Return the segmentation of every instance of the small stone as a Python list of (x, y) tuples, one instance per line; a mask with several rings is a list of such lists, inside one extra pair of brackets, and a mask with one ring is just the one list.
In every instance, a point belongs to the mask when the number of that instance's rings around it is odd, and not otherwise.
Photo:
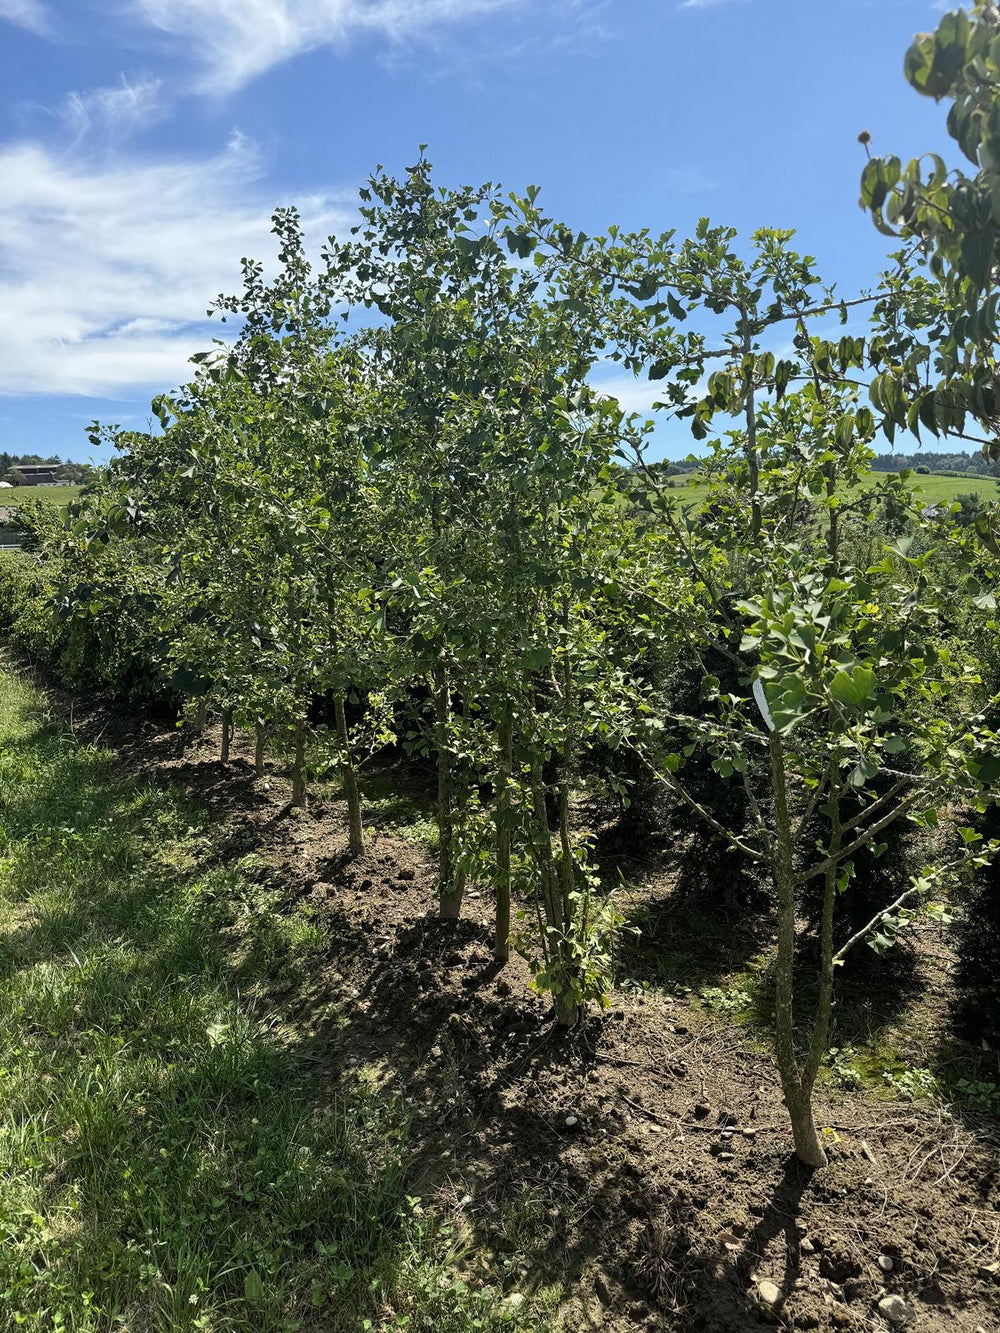
[(877, 1261), (878, 1267), (885, 1273), (892, 1273), (894, 1266), (892, 1258), (884, 1254), (879, 1254)]
[(570, 1115), (565, 1118), (564, 1124), (569, 1128), (575, 1128), (579, 1123), (579, 1118), (574, 1115)]
[(735, 1158), (735, 1154), (728, 1152), (720, 1152), (718, 1155), (718, 1161), (723, 1162), (732, 1162)]
[(815, 1253), (815, 1246), (811, 1240), (807, 1237), (802, 1239), (800, 1246), (801, 1253), (807, 1255), (811, 1255)]
[(749, 1140), (753, 1140), (756, 1139), (758, 1131), (752, 1128), (744, 1128), (741, 1132), (743, 1137)]
[(887, 1321), (895, 1327), (903, 1327), (914, 1319), (914, 1311), (903, 1298), (893, 1293), (881, 1299), (878, 1303), (878, 1311)]
[(761, 1301), (767, 1306), (772, 1307), (778, 1304), (781, 1300), (782, 1294), (780, 1288), (772, 1281), (766, 1280), (759, 1283), (757, 1290)]

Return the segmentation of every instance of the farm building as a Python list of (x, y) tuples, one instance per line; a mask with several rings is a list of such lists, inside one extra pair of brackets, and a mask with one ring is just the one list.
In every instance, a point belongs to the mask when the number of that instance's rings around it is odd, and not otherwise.
[(60, 464), (26, 465), (22, 464), (11, 468), (8, 474), (8, 480), (16, 486), (52, 485), (60, 483), (62, 477), (62, 469)]

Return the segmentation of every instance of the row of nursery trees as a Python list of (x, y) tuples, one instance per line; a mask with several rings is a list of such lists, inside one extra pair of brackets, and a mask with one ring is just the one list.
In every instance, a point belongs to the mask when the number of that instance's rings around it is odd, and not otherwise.
[[(942, 808), (984, 812), (1000, 772), (991, 697), (974, 644), (990, 644), (997, 543), (987, 514), (971, 529), (915, 504), (904, 477), (872, 477), (876, 440), (920, 429), (994, 450), (997, 223), (995, 135), (1000, 19), (993, 3), (966, 15), (951, 15), (908, 56), (908, 78), (922, 92), (956, 99), (950, 123), (977, 174), (872, 157), (864, 174), (862, 203), (901, 246), (871, 292), (845, 298), (823, 283), (788, 231), (762, 230), (742, 245), (732, 230), (702, 222), (692, 238), (615, 230), (593, 238), (545, 216), (535, 191), (505, 197), (495, 187), (438, 189), (424, 156), (398, 180), (379, 170), (362, 193), (359, 225), (310, 265), (295, 210), (276, 213), (277, 277), (244, 260), (243, 291), (215, 303), (237, 337), (199, 356), (193, 383), (155, 403), (162, 433), (111, 432), (119, 455), (58, 527), (40, 535), (46, 592), (66, 662), (186, 697), (192, 719), (222, 718), (224, 759), (235, 727), (253, 730), (259, 770), (269, 746), (292, 755), (293, 801), (306, 801), (309, 757), (341, 772), (353, 854), (363, 852), (363, 760), (392, 741), (436, 765), (440, 915), (457, 918), (469, 883), (493, 889), (498, 960), (520, 948), (566, 1026), (604, 996), (619, 917), (572, 816), (583, 774), (626, 799), (652, 782), (773, 891), (777, 925), (775, 1048), (797, 1153), (811, 1167), (826, 1162), (812, 1112), (813, 1085), (828, 1047), (834, 974), (848, 952), (940, 898), (952, 878), (983, 865), (989, 848), (972, 813), (936, 841), (937, 858), (868, 920), (837, 926), (860, 866), (903, 820), (934, 827)], [(610, 361), (659, 384), (658, 415), (685, 420), (706, 448), (707, 503), (687, 506), (643, 462), (649, 426), (594, 389), (595, 372)], [(817, 902), (818, 973), (804, 982), (799, 907), (808, 894)]]

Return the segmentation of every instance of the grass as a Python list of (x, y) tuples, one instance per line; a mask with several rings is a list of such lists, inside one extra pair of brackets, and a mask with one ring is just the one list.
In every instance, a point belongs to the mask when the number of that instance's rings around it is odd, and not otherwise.
[[(977, 493), (983, 501), (1000, 500), (1000, 486), (994, 478), (973, 475), (955, 476), (931, 473), (911, 476), (909, 484), (930, 504), (948, 503), (961, 494)], [(668, 479), (667, 484), (680, 504), (700, 505), (707, 498), (707, 487), (696, 479), (690, 481), (682, 475)], [(884, 473), (873, 473), (871, 484), (878, 484), (880, 480), (892, 474)]]
[(306, 916), (287, 913), (277, 895), (262, 893), (247, 864), (215, 865), (209, 828), (202, 812), (174, 788), (118, 774), (108, 753), (77, 745), (34, 687), (8, 670), (0, 674), (0, 1328), (96, 1333), (119, 1329), (142, 1333), (308, 1333), (406, 1329), (413, 1333), (543, 1333), (546, 1317), (538, 1301), (507, 1296), (498, 1282), (460, 1280), (468, 1244), (447, 1218), (436, 1218), (406, 1191), (411, 1152), (406, 1111), (358, 1073), (337, 1082), (304, 1050), (292, 1024), (266, 1001), (276, 981), (293, 984), (310, 973), (324, 940)]
[(0, 507), (15, 506), (33, 500), (40, 500), (61, 506), (65, 505), (78, 496), (82, 488), (78, 485), (55, 485), (51, 486), (24, 486), (0, 490)]

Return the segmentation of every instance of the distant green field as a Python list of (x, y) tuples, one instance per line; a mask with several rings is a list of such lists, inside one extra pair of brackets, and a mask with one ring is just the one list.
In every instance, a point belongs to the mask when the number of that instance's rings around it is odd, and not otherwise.
[[(983, 500), (1000, 500), (1000, 484), (993, 478), (969, 475), (963, 476), (949, 476), (931, 473), (911, 476), (910, 485), (931, 503), (946, 503), (961, 494), (977, 493)], [(692, 483), (683, 477), (669, 478), (668, 484), (682, 504), (700, 504), (708, 493), (705, 485), (696, 481)], [(882, 478), (892, 475), (888, 473), (874, 473), (871, 484), (878, 484)]]
[(79, 495), (81, 487), (77, 485), (64, 485), (60, 486), (27, 486), (0, 490), (0, 507), (18, 505), (34, 499), (58, 505), (64, 505)]
[(931, 502), (941, 502), (950, 501), (960, 494), (977, 493), (983, 500), (1000, 499), (1000, 486), (994, 478), (970, 476), (956, 477), (937, 474), (915, 476), (911, 479), (915, 487)]

